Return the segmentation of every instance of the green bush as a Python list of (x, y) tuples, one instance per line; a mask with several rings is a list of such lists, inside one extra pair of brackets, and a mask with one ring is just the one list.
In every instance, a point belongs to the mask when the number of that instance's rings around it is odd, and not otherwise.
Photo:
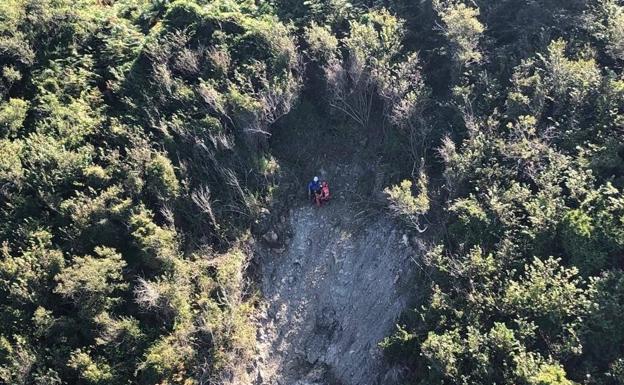
[(93, 360), (88, 353), (78, 350), (73, 352), (68, 362), (68, 366), (73, 369), (76, 370), (80, 378), (84, 379), (88, 384), (110, 384), (113, 377), (112, 368), (104, 363), (99, 363)]
[(387, 195), (391, 211), (396, 215), (405, 218), (409, 224), (420, 231), (424, 231), (420, 222), (422, 216), (426, 214), (430, 208), (430, 203), (428, 195), (428, 180), (425, 174), (421, 173), (418, 182), (418, 193), (415, 197), (412, 193), (412, 181), (408, 180), (404, 180), (398, 185), (393, 186), (384, 190)]
[(160, 154), (153, 154), (151, 158), (146, 165), (145, 173), (146, 185), (147, 189), (155, 196), (161, 196), (165, 199), (171, 199), (176, 197), (179, 193), (179, 183), (172, 164), (168, 158)]
[(564, 249), (565, 255), (571, 258), (571, 263), (576, 266), (586, 275), (590, 275), (603, 270), (608, 260), (608, 255), (604, 247), (604, 241), (599, 235), (592, 222), (592, 218), (582, 211), (578, 210), (573, 210), (566, 214), (562, 223), (562, 245)]
[(132, 232), (132, 237), (141, 251), (144, 263), (148, 266), (155, 269), (159, 268), (166, 270), (172, 267), (178, 255), (178, 245), (175, 231), (163, 228), (157, 225), (153, 222), (151, 213), (146, 210), (140, 210), (139, 212), (132, 215), (129, 222)]
[(108, 248), (96, 247), (94, 256), (74, 257), (72, 265), (64, 268), (55, 278), (58, 283), (55, 292), (70, 300), (85, 312), (97, 313), (114, 305), (119, 299), (111, 295), (116, 292), (127, 289), (128, 285), (123, 278), (123, 269), (126, 265), (121, 256), (112, 249)]
[(29, 107), (29, 103), (22, 99), (12, 98), (6, 103), (0, 105), (0, 137), (5, 138), (15, 138), (18, 133), (22, 128)]
[(5, 139), (0, 139), (0, 181), (3, 185), (8, 184), (20, 185), (24, 174), (24, 172), (21, 160), (21, 153), (23, 149), (22, 143), (18, 141), (13, 141)]

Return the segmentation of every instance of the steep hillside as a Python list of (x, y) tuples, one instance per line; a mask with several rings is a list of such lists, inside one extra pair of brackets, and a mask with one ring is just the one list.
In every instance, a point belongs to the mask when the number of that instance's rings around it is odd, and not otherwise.
[(327, 384), (366, 385), (379, 383), (385, 373), (381, 350), (378, 344), (392, 330), (398, 317), (417, 286), (407, 285), (415, 267), (412, 258), (418, 258), (418, 251), (408, 244), (407, 239), (387, 217), (378, 216), (362, 221), (357, 220), (357, 211), (344, 197), (346, 192), (342, 192), (329, 205), (319, 208), (304, 204), (294, 206), (283, 225), (287, 237), (279, 248), (263, 247), (259, 249), (262, 291), (266, 302), (264, 312), (260, 319), (259, 342), (262, 360), (259, 365), (259, 384), (283, 383), (288, 384)]
[[(128, 385), (451, 385), (484, 384), (547, 385), (624, 385), (624, 153), (624, 0), (0, 0), (0, 385)], [(315, 209), (306, 198), (305, 185), (315, 174), (329, 180), (334, 197), (329, 205)]]
[[(258, 285), (262, 294), (257, 334), (258, 358), (254, 366), (255, 384), (327, 384), (364, 385), (381, 383), (388, 370), (379, 344), (394, 328), (398, 318), (419, 287), (414, 280), (415, 261), (421, 257), (423, 241), (408, 235), (384, 209), (383, 186), (394, 171), (380, 158), (383, 142), (368, 139), (377, 136), (376, 129), (363, 131), (338, 119), (327, 119), (315, 105), (305, 101), (276, 126), (270, 143), (281, 166), (281, 193), (277, 195), (268, 225), (259, 235), (255, 252)], [(332, 197), (330, 203), (319, 208), (306, 199), (305, 184), (314, 174), (330, 182)]]

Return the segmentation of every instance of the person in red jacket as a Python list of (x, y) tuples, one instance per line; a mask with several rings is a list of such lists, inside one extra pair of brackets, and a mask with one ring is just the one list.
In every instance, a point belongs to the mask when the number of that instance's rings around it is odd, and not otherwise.
[(316, 202), (318, 206), (329, 201), (330, 197), (330, 194), (329, 185), (327, 181), (322, 181), (321, 184), (320, 194), (317, 195), (317, 199)]

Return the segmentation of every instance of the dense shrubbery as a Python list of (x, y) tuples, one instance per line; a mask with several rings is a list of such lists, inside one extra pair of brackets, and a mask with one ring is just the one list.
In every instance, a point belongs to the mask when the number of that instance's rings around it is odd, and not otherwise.
[(430, 293), (422, 306), (407, 315), (399, 331), (382, 344), (393, 359), (404, 364), (413, 383), (431, 384), (494, 383), (538, 384), (614, 384), (622, 382), (622, 351), (617, 324), (621, 324), (624, 305), (618, 292), (624, 248), (622, 233), (622, 147), (624, 140), (622, 133), (622, 60), (615, 54), (621, 41), (612, 24), (624, 9), (622, 5), (609, 0), (586, 2), (548, 2), (539, 9), (531, 2), (522, 2), (521, 11), (514, 14), (512, 2), (479, 1), (469, 4), (451, 0), (433, 3), (449, 76), (445, 83), (430, 83), (436, 103), (449, 103), (457, 119), (436, 120), (452, 125), (451, 131), (436, 131), (441, 140), (437, 146), (444, 169), (441, 191), (447, 196), (442, 218), (444, 240), (427, 255), (425, 279), (430, 280)]
[(242, 282), (247, 255), (242, 252), (244, 231), (268, 188), (258, 160), (266, 157), (265, 136), (271, 122), (288, 111), (299, 90), (299, 58), (287, 27), (272, 15), (250, 3), (141, 2), (51, 1), (4, 1), (0, 6), (0, 236), (2, 243), (0, 266), (0, 383), (31, 383), (191, 383), (231, 379), (237, 365), (245, 362), (253, 346), (254, 331), (249, 322), (251, 306)]
[(173, 1), (5, 0), (0, 7), (0, 382), (15, 384), (72, 383), (227, 383), (250, 356), (255, 334), (248, 321), (254, 306), (244, 284), (246, 230), (274, 190), (269, 177), (278, 169), (266, 139), (273, 123), (289, 111), (304, 86), (308, 98), (375, 135), (398, 135), (401, 153), (386, 154), (403, 181), (386, 189), (391, 210), (418, 231), (428, 231), (438, 243), (425, 258), (427, 286), (423, 305), (407, 314), (400, 330), (382, 343), (392, 361), (404, 367), (407, 383), (615, 384), (624, 382), (623, 313), (624, 189), (624, 4), (617, 0), (564, 1), (452, 0), (371, 2), (332, 0), (253, 2), (186, 0)]

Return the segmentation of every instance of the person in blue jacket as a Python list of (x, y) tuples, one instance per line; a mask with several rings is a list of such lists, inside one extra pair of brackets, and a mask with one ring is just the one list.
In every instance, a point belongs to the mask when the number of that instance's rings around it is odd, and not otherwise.
[(313, 200), (316, 196), (316, 195), (321, 193), (321, 185), (318, 176), (314, 176), (313, 180), (308, 184), (308, 197)]

